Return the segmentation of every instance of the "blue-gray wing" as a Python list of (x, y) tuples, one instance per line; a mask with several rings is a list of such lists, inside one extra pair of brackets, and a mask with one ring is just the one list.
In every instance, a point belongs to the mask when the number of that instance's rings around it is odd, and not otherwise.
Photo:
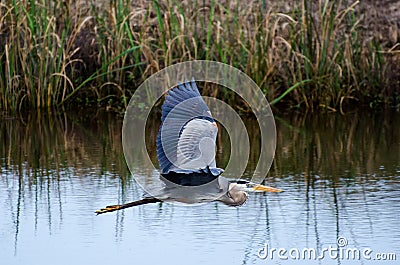
[[(215, 141), (217, 133), (217, 128), (208, 108), (201, 96), (193, 79), (191, 82), (186, 82), (175, 87), (168, 91), (162, 109), (162, 121), (157, 138), (157, 153), (162, 175), (171, 171), (180, 172), (187, 172), (196, 171), (208, 167), (215, 167)], [(213, 168), (213, 172), (221, 174), (222, 170), (217, 172)]]

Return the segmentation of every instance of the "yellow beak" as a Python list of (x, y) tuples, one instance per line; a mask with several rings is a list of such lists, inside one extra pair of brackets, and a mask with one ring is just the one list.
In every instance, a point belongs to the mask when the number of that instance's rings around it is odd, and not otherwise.
[(267, 186), (261, 185), (254, 185), (254, 188), (253, 186), (254, 191), (263, 192), (282, 192), (283, 190)]

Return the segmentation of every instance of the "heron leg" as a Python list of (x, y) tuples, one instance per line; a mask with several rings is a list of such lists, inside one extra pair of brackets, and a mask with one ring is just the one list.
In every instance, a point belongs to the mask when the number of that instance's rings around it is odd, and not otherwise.
[(135, 201), (120, 205), (114, 205), (106, 206), (106, 207), (99, 210), (94, 211), (97, 215), (101, 214), (115, 211), (131, 207), (141, 205), (151, 203), (160, 202), (162, 201), (156, 198), (150, 197), (148, 198), (144, 198), (140, 200)]

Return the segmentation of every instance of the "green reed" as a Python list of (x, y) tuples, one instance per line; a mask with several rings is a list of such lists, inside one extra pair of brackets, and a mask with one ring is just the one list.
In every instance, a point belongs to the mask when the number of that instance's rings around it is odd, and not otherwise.
[[(127, 0), (62, 2), (57, 0), (26, 1), (14, 0), (0, 5), (0, 110), (35, 109), (57, 105), (86, 104), (110, 107), (124, 107), (136, 87), (150, 75), (172, 64), (188, 60), (203, 59), (219, 61), (238, 67), (254, 79), (271, 102), (281, 108), (288, 106), (311, 110), (319, 108), (338, 110), (356, 100), (365, 104), (398, 104), (400, 97), (399, 87), (392, 87), (390, 80), (397, 78), (397, 49), (385, 51), (378, 41), (368, 39), (361, 29), (368, 22), (358, 11), (359, 1), (292, 1), (288, 9), (284, 1), (256, 1), (245, 3), (239, 1), (222, 4), (215, 0), (190, 2), (173, 0), (132, 2)], [(211, 91), (215, 95), (231, 101), (235, 98), (232, 93)]]

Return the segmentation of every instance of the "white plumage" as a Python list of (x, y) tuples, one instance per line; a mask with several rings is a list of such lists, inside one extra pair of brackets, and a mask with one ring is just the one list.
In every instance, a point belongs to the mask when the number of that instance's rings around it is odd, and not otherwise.
[(177, 166), (179, 169), (196, 171), (196, 170), (208, 167), (216, 167), (215, 157), (216, 141), (218, 130), (215, 123), (204, 119), (193, 119), (185, 125), (180, 136), (178, 141), (177, 160)]

